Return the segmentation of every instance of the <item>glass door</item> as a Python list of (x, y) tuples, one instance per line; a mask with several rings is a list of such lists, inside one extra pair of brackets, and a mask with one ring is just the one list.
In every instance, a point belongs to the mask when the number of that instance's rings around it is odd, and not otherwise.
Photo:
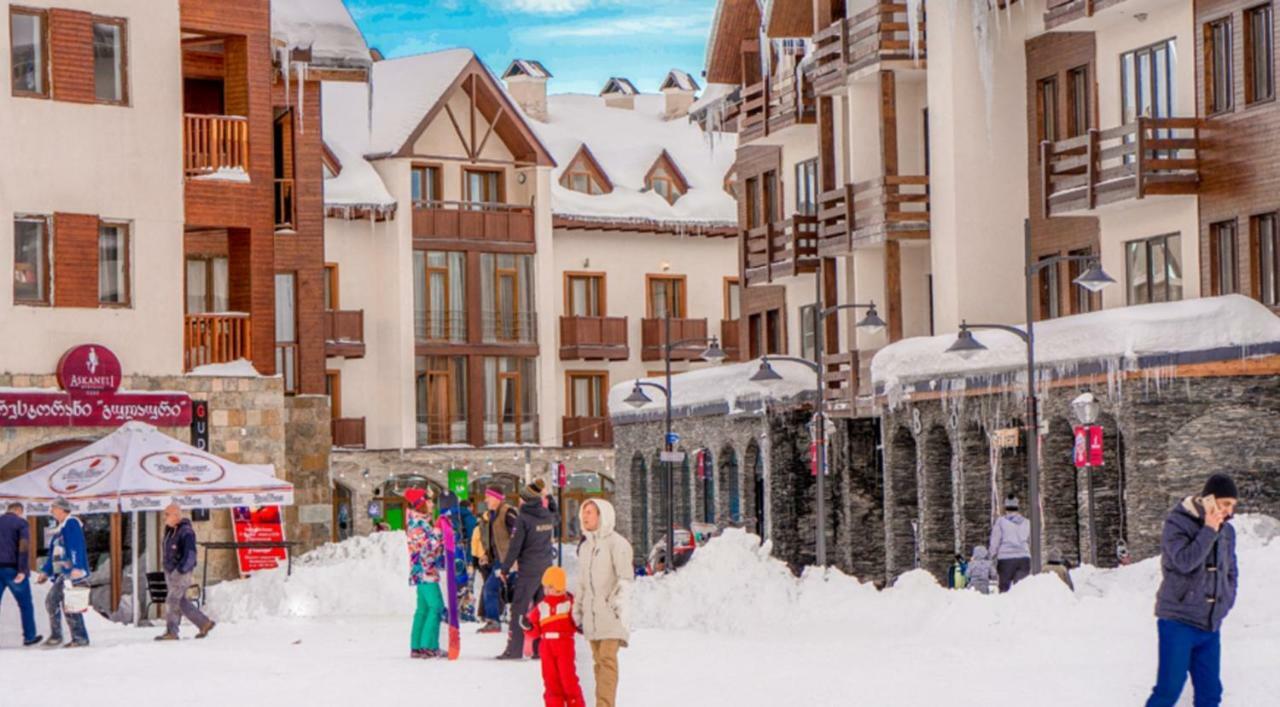
[(298, 354), (296, 304), (296, 273), (275, 273), (275, 330), (276, 370), (283, 376), (285, 393), (294, 393), (298, 392)]

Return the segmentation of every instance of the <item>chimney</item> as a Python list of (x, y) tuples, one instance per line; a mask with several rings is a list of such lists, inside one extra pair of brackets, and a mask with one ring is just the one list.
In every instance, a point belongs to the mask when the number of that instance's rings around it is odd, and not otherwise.
[(539, 61), (517, 59), (511, 63), (502, 76), (509, 93), (524, 112), (532, 118), (544, 122), (548, 120), (547, 105), (547, 80), (553, 76)]
[(686, 117), (690, 108), (695, 101), (697, 92), (700, 88), (697, 82), (686, 72), (676, 69), (672, 69), (662, 83), (661, 90), (665, 98), (664, 118), (668, 120)]
[(606, 106), (616, 108), (632, 110), (635, 104), (635, 97), (639, 92), (627, 78), (611, 77), (599, 95), (604, 98)]

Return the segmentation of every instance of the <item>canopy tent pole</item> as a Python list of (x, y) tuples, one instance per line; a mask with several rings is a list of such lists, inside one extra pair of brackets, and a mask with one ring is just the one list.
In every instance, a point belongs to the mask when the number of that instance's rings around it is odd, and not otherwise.
[(142, 618), (140, 614), (140, 590), (139, 553), (139, 513), (135, 510), (132, 514), (131, 531), (131, 568), (133, 585), (132, 600), (133, 615), (136, 626), (142, 626)]

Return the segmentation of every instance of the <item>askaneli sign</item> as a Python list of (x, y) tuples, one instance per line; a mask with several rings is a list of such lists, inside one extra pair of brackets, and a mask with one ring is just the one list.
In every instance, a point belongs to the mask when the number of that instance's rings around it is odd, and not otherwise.
[(132, 421), (140, 421), (162, 427), (190, 425), (192, 415), (191, 397), (183, 393), (136, 393), (119, 391), (123, 376), (120, 361), (112, 351), (98, 344), (85, 344), (70, 349), (58, 360), (57, 377), (61, 390), (0, 389), (0, 427), (34, 426), (113, 427)]

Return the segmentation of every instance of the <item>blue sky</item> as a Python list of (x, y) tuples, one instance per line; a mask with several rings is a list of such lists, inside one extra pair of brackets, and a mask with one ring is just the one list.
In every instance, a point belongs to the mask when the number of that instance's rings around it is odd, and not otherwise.
[(495, 72), (501, 72), (512, 58), (540, 59), (555, 76), (548, 88), (551, 92), (598, 92), (610, 75), (629, 77), (641, 91), (655, 92), (669, 68), (681, 68), (700, 78), (715, 0), (344, 0), (370, 45), (379, 48), (389, 58), (460, 46), (473, 48)]

